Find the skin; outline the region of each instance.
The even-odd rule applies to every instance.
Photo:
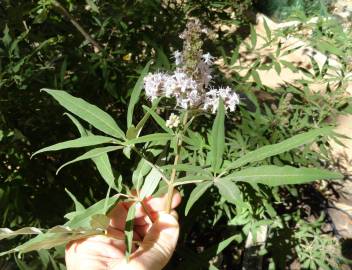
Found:
[[[134,240],[140,242],[138,246],[134,243],[133,251],[128,262],[126,261],[125,254],[124,232],[125,222],[128,210],[131,204],[124,202],[118,203],[113,210],[109,213],[110,223],[107,236],[95,236],[71,242],[66,247],[66,252],[65,257],[67,270],[77,270],[81,269],[90,270],[158,270],[162,269],[170,259],[175,249],[179,234],[179,225],[177,219],[177,215],[174,210],[169,214],[163,211],[166,204],[166,196],[159,198],[149,198],[144,200],[143,203],[153,221],[151,221],[142,205],[138,204],[136,208],[136,216],[134,222]],[[172,209],[178,206],[181,200],[180,193],[174,193],[172,203]]]

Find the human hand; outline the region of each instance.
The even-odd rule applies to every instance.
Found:
[[[144,200],[143,204],[152,218],[153,222],[149,218],[144,208],[139,203],[136,207],[136,214],[134,222],[134,241],[141,241],[139,248],[134,245],[133,251],[128,262],[126,261],[125,256],[124,230],[126,217],[131,203],[122,202],[117,204],[113,210],[109,213],[110,221],[110,225],[107,231],[107,236],[99,235],[71,242],[67,245],[65,257],[67,270],[76,270],[80,269],[89,270],[160,270],[167,264],[173,253],[177,243],[179,232],[179,225],[176,219],[177,215],[174,211],[168,214],[163,211],[165,207],[166,200],[166,196],[159,198],[149,198]],[[175,193],[173,197],[172,204],[173,209],[180,203],[181,199],[179,193]]]

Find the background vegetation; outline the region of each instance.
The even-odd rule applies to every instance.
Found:
[[[116,119],[120,127],[126,128],[125,117],[130,93],[141,71],[149,60],[153,59],[152,70],[171,69],[170,52],[183,47],[178,35],[184,28],[188,16],[196,16],[211,30],[214,37],[207,41],[205,50],[224,60],[225,65],[231,66],[236,60],[236,52],[241,41],[250,34],[250,25],[257,11],[269,12],[263,2],[247,0],[217,1],[162,1],[158,0],[130,1],[67,0],[59,2],[50,0],[30,1],[15,1],[5,0],[0,3],[0,114],[0,226],[14,228],[29,226],[45,228],[64,223],[63,215],[73,209],[73,204],[65,189],[73,193],[86,207],[105,197],[106,187],[92,163],[76,163],[55,176],[56,170],[63,162],[75,158],[73,151],[41,155],[30,159],[31,154],[42,147],[77,137],[77,132],[68,119],[62,116],[64,111],[46,95],[39,92],[41,88],[63,89],[102,108]],[[303,269],[322,267],[338,270],[341,249],[336,239],[322,229],[326,200],[314,185],[296,187],[251,189],[246,186],[241,187],[248,199],[241,212],[223,201],[213,204],[218,194],[214,191],[200,199],[191,211],[195,218],[190,219],[183,216],[185,204],[180,207],[182,231],[178,249],[168,269],[238,269],[244,261],[243,256],[249,229],[266,223],[270,224],[270,236],[265,249],[258,251],[265,255],[264,266],[273,269],[281,269],[297,261]],[[218,71],[216,81],[229,83],[242,95],[243,103],[238,112],[227,123],[229,152],[229,159],[236,159],[242,154],[266,144],[276,143],[311,128],[334,125],[325,121],[350,110],[347,98],[340,94],[344,91],[343,77],[338,91],[327,91],[325,95],[310,93],[308,84],[305,92],[292,86],[273,90],[264,86],[257,80],[250,82],[249,77],[257,75],[253,71],[243,78],[235,73],[228,78]],[[317,144],[321,150],[313,153],[308,146],[267,160],[261,164],[331,167],[327,139],[323,138]],[[20,260],[10,255],[3,262],[14,269],[64,269],[62,248],[49,252],[31,253]],[[312,44],[323,37],[333,41],[335,47],[342,48],[337,56],[342,62],[344,72],[350,69],[346,60],[352,43],[339,24],[321,22],[321,27],[314,29]],[[284,12],[276,10],[280,16],[299,16],[303,20],[322,11],[329,12],[328,2],[317,1],[323,6],[314,6],[301,0],[301,8]],[[122,158],[115,154],[111,159],[116,177],[129,178],[136,167],[136,161]],[[25,238],[0,242],[0,250],[7,250]],[[227,35],[218,25],[236,25],[236,32]],[[269,93],[272,99],[263,101],[254,95],[259,92]],[[219,242],[232,237],[223,249],[217,249]],[[250,69],[265,68],[265,64],[259,63]],[[206,130],[212,122],[198,124]],[[186,188],[183,192],[189,194],[191,190]],[[311,76],[319,77],[319,72]]]

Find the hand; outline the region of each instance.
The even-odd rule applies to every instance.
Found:
[[[126,261],[125,256],[124,230],[127,213],[131,203],[122,202],[117,204],[115,208],[109,213],[110,221],[110,225],[107,231],[107,236],[99,235],[71,242],[67,245],[65,257],[67,270],[151,270],[160,270],[167,264],[173,253],[177,243],[179,232],[179,226],[177,220],[177,215],[175,211],[170,214],[163,212],[166,202],[166,196],[161,198],[148,198],[143,201],[144,208],[139,203],[136,208],[136,216],[134,222],[134,241],[140,241],[139,247],[134,246],[129,262]],[[180,203],[181,199],[179,193],[175,193],[173,197],[172,204],[173,209]],[[154,221],[152,222],[146,213],[145,208]]]

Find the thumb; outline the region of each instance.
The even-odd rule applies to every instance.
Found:
[[[160,212],[158,218],[153,224],[140,246],[137,250],[131,257],[131,263],[135,262],[137,264],[143,266],[143,269],[149,269],[158,270],[163,268],[167,263],[170,259],[175,249],[177,242],[179,234],[179,225],[177,221],[173,215]]]

